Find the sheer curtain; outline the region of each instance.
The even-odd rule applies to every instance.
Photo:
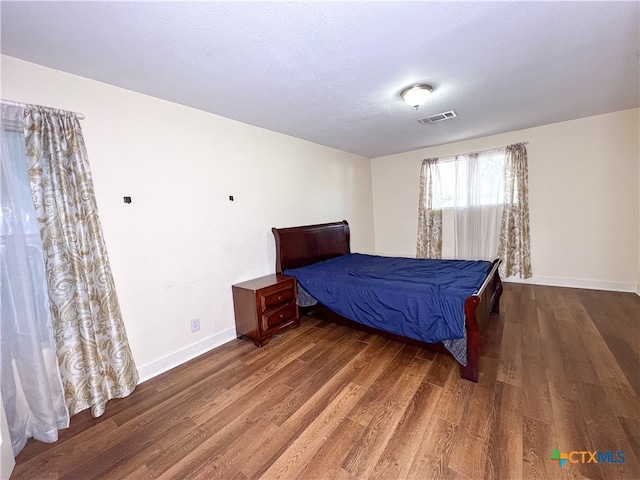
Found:
[[[22,109],[3,105],[1,126],[0,193],[2,206],[0,228],[0,385],[14,456],[22,449],[30,436],[45,442],[57,441],[58,429],[68,427],[69,415],[65,402],[56,355],[51,312],[48,298],[41,240],[30,189],[27,167]]]
[[[498,251],[499,236],[503,205],[504,166],[505,148],[458,156],[453,163],[455,171],[455,191],[453,195],[454,203],[454,252],[455,258],[473,260],[492,260],[496,258]]]

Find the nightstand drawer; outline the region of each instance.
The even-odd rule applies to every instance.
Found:
[[[294,299],[295,297],[294,282],[290,282],[289,284],[285,284],[283,288],[273,291],[264,292],[259,294],[261,306],[263,311],[282,305]]]
[[[297,318],[297,309],[295,303],[292,302],[282,307],[270,312],[266,313],[262,316],[262,327],[264,332],[276,328],[289,321]]]

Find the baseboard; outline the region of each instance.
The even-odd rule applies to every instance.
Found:
[[[520,283],[551,286],[599,290],[638,293],[638,284],[631,282],[623,282],[583,279],[543,276],[535,276],[527,279],[521,279],[517,277],[508,277],[502,281],[507,282]]]
[[[237,338],[235,328],[233,328],[203,339],[195,343],[148,364],[138,367],[139,384],[169,370],[213,349],[221,345]]]

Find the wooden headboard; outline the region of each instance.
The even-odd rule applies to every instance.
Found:
[[[272,228],[276,245],[276,273],[282,274],[287,269],[300,267],[350,253],[350,231],[347,220],[340,222],[284,228]]]

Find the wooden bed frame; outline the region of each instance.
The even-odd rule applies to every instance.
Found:
[[[347,221],[287,228],[272,228],[276,245],[276,273],[282,274],[286,269],[301,267],[342,255],[350,253],[350,230]],[[460,371],[461,377],[474,382],[478,382],[479,368],[479,362],[482,346],[482,335],[480,327],[480,323],[486,324],[492,313],[499,313],[499,301],[503,289],[501,280],[498,273],[499,260],[495,260],[490,272],[477,292],[466,299],[464,306],[467,337],[467,366],[460,365]],[[368,327],[368,329],[386,335],[390,335],[386,332]],[[390,334],[393,338],[404,338],[397,335]]]

